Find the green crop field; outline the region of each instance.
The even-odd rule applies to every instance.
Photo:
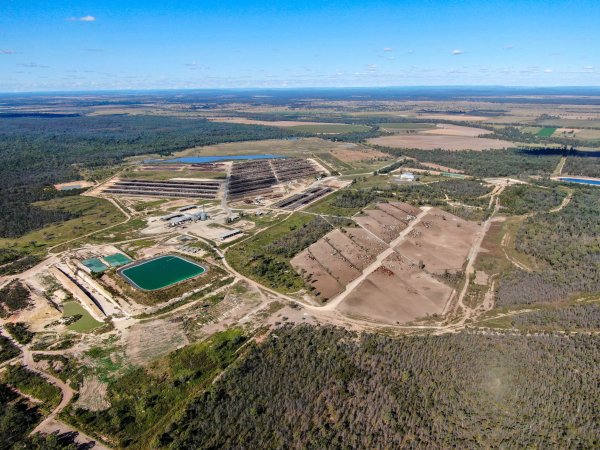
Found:
[[[551,137],[554,133],[556,130],[556,128],[554,127],[545,127],[538,131],[536,135],[539,137]]]
[[[192,278],[205,272],[205,270],[202,266],[177,256],[167,255],[148,260],[127,268],[119,272],[123,277],[135,286],[142,290],[149,291],[161,289]]]

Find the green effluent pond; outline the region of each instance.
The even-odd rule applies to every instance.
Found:
[[[161,289],[189,279],[199,275],[205,272],[205,268],[200,265],[178,256],[166,255],[147,260],[123,269],[119,272],[126,280],[139,289],[147,291],[151,291]]]

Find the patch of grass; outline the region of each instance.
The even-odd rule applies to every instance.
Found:
[[[557,128],[553,127],[543,127],[543,128],[539,130],[536,134],[536,136],[541,137],[550,137],[553,135]]]
[[[78,217],[59,223],[50,225],[38,230],[32,231],[18,238],[0,238],[0,249],[7,248],[29,254],[35,254],[43,252],[49,247],[59,244],[64,241],[69,240],[106,227],[124,220],[123,214],[111,203],[104,199],[80,196],[70,196],[34,203],[36,207],[52,210],[61,210],[78,215]]]

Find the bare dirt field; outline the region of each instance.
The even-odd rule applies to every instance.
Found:
[[[131,327],[128,331],[126,349],[126,354],[132,364],[141,365],[145,364],[153,360],[187,344],[188,341],[183,331],[181,323],[161,319],[148,322],[141,322]]]
[[[484,129],[471,127],[461,126],[449,124],[437,124],[436,129],[425,130],[418,134],[447,135],[445,136],[456,136],[477,137],[484,134],[490,133],[489,131]]]
[[[450,272],[456,272],[461,270],[472,245],[480,228],[476,223],[464,220],[433,207],[422,219],[396,249],[401,254],[414,263],[422,262],[425,266],[425,270],[430,273],[443,274],[446,270]]]
[[[354,217],[355,221],[362,227],[369,231],[387,243],[393,241],[408,224],[404,221],[396,218],[380,209],[374,209],[372,210],[364,210],[364,214],[359,216]]]
[[[419,163],[423,166],[429,167],[435,170],[452,173],[464,173],[464,171],[455,169],[445,166],[433,163],[425,162],[424,162]]]
[[[489,119],[489,117],[470,115],[443,114],[422,114],[417,117],[424,119],[432,119],[447,120],[460,121],[481,122],[485,121]]]
[[[361,275],[361,272],[353,266],[334,248],[324,239],[321,239],[310,246],[308,250],[321,264],[324,267],[337,279],[340,285],[344,286],[351,281]]]
[[[404,261],[398,254],[391,254],[380,267],[371,274],[339,305],[338,310],[348,315],[371,319],[390,324],[406,323],[425,316],[435,314],[441,314],[453,290],[414,265]]]
[[[77,401],[75,403],[76,406],[82,408],[92,411],[99,411],[104,410],[110,407],[110,404],[107,399],[107,383],[102,382],[94,377],[86,376],[83,381],[82,387],[81,387]]]
[[[373,257],[385,250],[385,245],[379,240],[373,236],[365,230],[361,228],[350,228],[346,229],[347,236],[355,243],[361,247],[365,253]]]
[[[324,237],[323,240],[329,243],[333,247],[354,267],[360,270],[364,269],[374,259],[374,255],[367,252],[348,236],[348,234],[336,229]]]
[[[377,150],[364,147],[358,147],[352,148],[338,148],[331,150],[331,154],[335,157],[345,162],[362,161],[374,160],[380,158],[386,159],[390,159],[390,155]]]
[[[292,266],[304,277],[306,283],[314,288],[315,294],[320,300],[324,302],[334,297],[344,289],[339,283],[315,258],[309,251],[305,250],[294,257],[291,261]]]
[[[303,276],[308,285],[313,286],[318,297],[323,301],[333,298],[344,290],[344,286],[361,275],[363,269],[375,260],[376,256],[386,248],[384,244],[364,230],[359,228],[346,228],[342,230],[333,230],[308,248],[294,257],[291,261],[292,266]]]
[[[512,147],[516,145],[508,141],[494,139],[465,136],[454,136],[423,134],[418,134],[414,135],[403,135],[385,136],[369,139],[368,142],[375,145],[397,148],[421,149],[426,150],[442,149],[451,151],[472,150],[500,149]]]

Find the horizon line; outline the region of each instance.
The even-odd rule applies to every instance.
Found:
[[[398,89],[414,90],[419,89],[486,89],[484,88],[524,90],[528,89],[535,90],[541,89],[570,90],[576,89],[581,90],[587,89],[600,90],[600,85],[513,85],[491,84],[487,85],[481,84],[449,85],[439,84],[441,85],[399,85],[377,86],[299,86],[296,87],[286,86],[256,87],[198,87],[172,88],[130,88],[98,89],[64,90],[66,89],[37,90],[31,91],[24,90],[6,91],[0,91],[0,95],[35,94],[85,94],[108,93],[137,93],[154,92],[211,91],[215,92],[224,91],[243,91],[247,92],[258,91],[331,90],[375,90]]]

